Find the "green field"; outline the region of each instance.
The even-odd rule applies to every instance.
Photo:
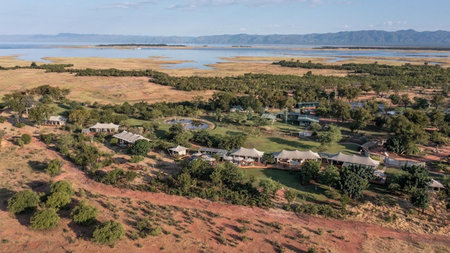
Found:
[[[300,176],[299,172],[293,171],[286,171],[282,170],[272,169],[250,168],[252,169],[242,169],[245,176],[249,177],[254,176],[257,184],[261,179],[271,179],[275,181],[280,183],[283,187],[292,189],[297,191],[300,199],[304,198],[305,200],[313,202],[317,202],[326,201],[327,197],[323,194],[326,189],[325,186],[319,185],[320,184],[314,185],[300,185]]]

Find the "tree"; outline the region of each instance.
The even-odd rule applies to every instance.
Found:
[[[284,193],[284,196],[285,198],[288,202],[288,204],[291,204],[295,199],[297,195],[297,194],[294,190],[290,189],[286,189]]]
[[[320,161],[308,160],[302,164],[302,166],[300,172],[300,177],[302,184],[306,185],[307,183],[308,185],[311,179],[316,179],[318,175],[318,173],[320,169],[321,163]]]
[[[62,180],[51,184],[50,189],[50,191],[52,194],[58,192],[64,192],[68,194],[68,195],[72,197],[74,193],[74,191],[71,184],[69,182]]]
[[[45,120],[49,118],[51,111],[52,113],[51,107],[45,104],[39,104],[29,110],[28,117],[29,120],[38,125],[41,125]]]
[[[403,94],[401,97],[401,103],[403,104],[404,108],[405,108],[412,103],[411,102],[411,101],[408,95],[409,94]]]
[[[76,124],[74,125],[82,126],[85,124],[90,117],[90,112],[87,110],[82,108],[80,109],[76,109],[71,111],[69,115],[69,122]]]
[[[71,195],[70,195],[66,192],[62,191],[58,191],[53,193],[48,197],[46,202],[47,206],[52,207],[50,208],[58,209],[64,207],[71,202]]]
[[[345,101],[341,100],[337,99],[339,100],[335,100],[331,105],[331,110],[336,117],[336,119],[341,119],[341,121],[343,121],[350,118],[350,113],[351,107],[349,103]]]
[[[391,94],[389,97],[391,101],[392,104],[395,105],[399,104],[401,101],[401,99],[400,94],[399,96],[396,92],[395,94]]]
[[[319,132],[318,135],[318,139],[322,146],[325,146],[339,142],[342,138],[341,131],[339,127],[334,125],[328,125],[325,130]]]
[[[424,189],[428,188],[430,181],[431,183],[431,179],[429,176],[428,169],[424,166],[409,166],[404,168],[408,173],[407,175],[404,175],[400,182],[402,187],[404,191],[409,192],[415,191],[413,190],[415,189]]]
[[[424,210],[428,208],[430,200],[430,197],[426,189],[420,188],[416,188],[414,189],[413,189],[410,195],[410,200],[413,205],[418,208],[422,209],[422,213],[424,213]]]
[[[73,209],[71,213],[71,216],[74,222],[76,223],[85,225],[93,223],[95,221],[98,211],[99,210],[95,207],[87,204],[86,201],[83,201]]]
[[[33,208],[37,207],[40,202],[40,200],[38,194],[30,190],[26,190],[15,193],[9,200],[8,198],[8,202],[7,206],[10,213],[16,214],[20,213],[26,210],[26,209]]]
[[[358,129],[362,129],[366,127],[369,121],[372,121],[374,118],[374,114],[372,113],[368,110],[364,108],[358,108],[356,109],[351,111],[351,116],[353,120],[353,121],[350,126],[351,130],[353,131]]]
[[[438,95],[434,95],[431,101],[430,101],[431,103],[436,109],[437,110],[441,104],[445,101],[445,97],[441,94],[436,94]]]
[[[273,164],[275,163],[275,159],[273,154],[271,153],[267,153],[267,152],[263,154],[262,161],[265,163],[269,164]]]
[[[276,192],[281,188],[281,185],[277,182],[274,181],[270,179],[261,179],[259,182],[259,187],[263,188],[262,189],[263,194],[264,194],[267,196],[275,196]]]
[[[130,148],[130,153],[134,155],[146,156],[151,149],[151,146],[149,141],[141,139],[142,140],[137,140]]]
[[[368,180],[365,179],[357,174],[349,167],[343,167],[340,172],[340,179],[338,182],[338,187],[342,193],[353,199],[358,199],[362,197],[363,190],[365,190],[368,186]]]
[[[30,224],[33,229],[44,230],[45,230],[56,227],[58,224],[60,220],[60,218],[54,208],[47,208],[39,211],[34,214],[30,219]]]
[[[7,94],[3,97],[3,101],[4,101],[6,106],[10,108],[12,111],[17,113],[16,118],[17,122],[19,122],[21,117],[23,113],[25,113],[28,103],[29,100],[32,100],[32,97],[27,96],[19,92],[16,92],[11,94]]]
[[[122,224],[118,222],[111,220],[110,220],[99,226],[94,230],[93,234],[92,241],[103,244],[113,245],[116,241],[124,237],[125,233],[125,231]]]
[[[46,173],[53,177],[59,175],[61,172],[62,163],[61,161],[57,159],[52,159],[47,165],[46,170],[45,168]]]
[[[339,180],[339,173],[338,168],[332,165],[328,165],[325,169],[319,173],[320,182],[323,184],[333,187],[335,187],[337,184]]]

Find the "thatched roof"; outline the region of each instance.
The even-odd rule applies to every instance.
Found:
[[[369,157],[360,156],[356,155],[347,155],[340,152],[338,154],[330,156],[328,159],[331,160],[346,163],[356,164],[360,165],[373,166],[375,167],[379,166],[380,162],[373,159]]]
[[[144,137],[140,135],[125,131],[122,132],[114,135],[112,136],[118,139],[122,140],[128,143],[134,144],[137,140],[145,140],[150,141],[149,139]]]
[[[289,160],[296,160],[315,159],[320,159],[320,158],[319,154],[311,151],[312,150],[304,151],[299,151],[297,150],[293,151],[283,150],[280,152],[274,153],[274,157],[278,159]]]
[[[230,155],[234,156],[247,157],[260,158],[263,156],[264,152],[256,150],[255,148],[251,149],[241,147],[240,149],[233,151]]]
[[[205,147],[201,147],[199,150],[199,152],[218,153],[217,154],[221,155],[225,155],[229,152],[227,150],[221,149],[211,148]]]
[[[119,127],[120,126],[112,123],[96,123],[96,124],[90,127],[90,128],[97,129],[118,129]]]

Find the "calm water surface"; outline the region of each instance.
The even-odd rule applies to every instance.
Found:
[[[11,44],[0,44],[0,56],[6,56],[17,55],[19,59],[30,61],[47,62],[42,58],[49,57],[92,57],[115,58],[136,58],[165,57],[171,60],[178,60],[189,61],[178,64],[168,65],[167,68],[191,68],[206,69],[210,68],[208,65],[226,61],[220,57],[250,56],[259,57],[274,57],[278,56],[289,57],[331,57],[332,62],[343,60],[354,56],[377,57],[404,57],[411,58],[434,57],[441,57],[445,58],[450,57],[450,52],[419,52],[388,50],[321,50],[295,49],[310,47],[301,45],[295,46],[260,47],[242,48],[238,48],[227,46],[212,46],[181,49],[165,48],[120,49],[108,48],[73,48],[63,47],[53,44],[25,44],[21,43]]]

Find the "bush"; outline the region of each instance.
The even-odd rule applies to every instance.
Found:
[[[4,123],[5,122],[5,118],[2,116],[0,116],[0,123]]]
[[[55,139],[55,134],[51,133],[49,134],[40,134],[40,138],[44,143],[48,145],[52,143]]]
[[[80,224],[84,224],[84,225],[93,223],[95,220],[98,212],[97,208],[93,206],[87,205],[85,201],[83,201],[72,210],[71,215],[72,218],[74,222]]]
[[[9,199],[8,202],[7,206],[10,212],[14,214],[20,213],[24,211],[29,208],[33,208],[37,207],[40,202],[38,194],[30,190],[23,190],[25,191],[18,192],[14,194],[14,196]]]
[[[22,122],[20,122],[15,125],[17,128],[22,128],[26,125]]]
[[[74,193],[74,191],[70,183],[66,181],[62,180],[51,184],[51,192],[52,194],[56,192],[63,192],[67,193],[70,197],[72,197]]]
[[[130,153],[134,155],[138,155],[145,156],[151,150],[151,146],[149,141],[145,140],[137,140],[130,149]]]
[[[92,241],[103,244],[107,244],[112,245],[118,240],[125,236],[125,231],[122,224],[112,220],[110,220],[99,226],[94,230],[93,234]]]
[[[109,142],[110,145],[114,146],[118,145],[118,139],[116,138],[111,138]]]
[[[132,182],[137,176],[138,175],[137,172],[133,171],[127,171],[125,174],[126,181],[128,182]]]
[[[21,137],[21,139],[24,143],[25,144],[29,144],[31,141],[31,136],[27,134],[23,134]]]
[[[310,180],[313,179],[317,178],[318,173],[320,169],[321,163],[320,161],[307,160],[302,166],[300,173],[301,177],[301,180],[302,184],[309,184]]]
[[[335,200],[339,199],[341,195],[340,194],[339,192],[333,189],[327,189],[329,190],[325,190],[324,195],[331,199]]]
[[[55,192],[51,194],[48,198],[46,202],[47,206],[51,207],[52,208],[58,209],[65,206],[71,202],[71,197],[68,193],[63,191],[58,191],[60,192]]]
[[[153,226],[149,219],[143,219],[137,223],[137,230],[139,231],[139,235],[143,238],[145,238],[150,235],[151,236],[157,236],[161,234],[162,232],[161,228],[158,226]]]
[[[144,156],[138,155],[132,155],[131,157],[131,161],[129,162],[133,163],[137,163],[140,162],[144,160]]]
[[[15,138],[14,140],[16,145],[21,146],[19,147],[23,147],[25,143],[24,142],[21,138]]]
[[[30,222],[31,226],[33,229],[44,230],[52,228],[57,226],[59,222],[60,218],[56,212],[56,210],[52,208],[47,208],[49,209],[44,209],[37,212],[31,217]]]
[[[49,162],[45,170],[47,174],[48,174],[53,177],[60,174],[61,172],[62,162],[59,160],[58,159],[54,159]]]

